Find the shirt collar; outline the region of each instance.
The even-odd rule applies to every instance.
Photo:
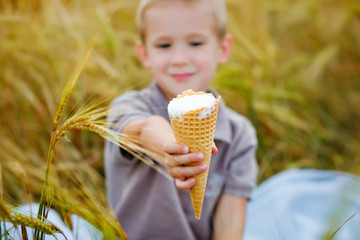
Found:
[[[220,103],[216,126],[214,139],[226,142],[231,144],[231,127],[229,117],[226,115],[230,112],[226,111],[227,107],[221,99]],[[170,121],[167,110],[168,102],[164,95],[162,91],[154,80],[148,87],[148,93],[151,100],[150,104],[151,104],[154,110],[155,114],[161,116]],[[216,91],[209,89],[208,92],[211,92],[216,99],[220,96]]]

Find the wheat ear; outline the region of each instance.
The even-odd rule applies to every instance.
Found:
[[[29,216],[17,212],[11,214],[11,219],[9,219],[14,225],[18,225],[32,228],[46,234],[50,235],[54,235],[55,233],[59,233],[63,235],[65,239],[67,239],[66,237],[61,230],[51,223],[50,222],[46,222],[36,218]]]

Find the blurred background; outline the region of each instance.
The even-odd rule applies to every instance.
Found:
[[[279,172],[292,168],[305,168],[328,169],[360,174],[360,2],[356,0],[298,0],[228,0],[228,31],[233,35],[235,44],[229,63],[220,66],[212,85],[222,96],[227,105],[249,118],[257,130],[259,145],[257,154],[259,167],[259,183]],[[138,38],[134,18],[138,1],[116,0],[17,0],[1,0],[0,6],[0,160],[2,185],[1,196],[5,201],[14,205],[38,200],[41,192],[53,119],[62,89],[95,37],[99,36],[95,47],[74,89],[66,114],[94,99],[105,99],[107,104],[114,97],[126,91],[146,87],[151,81],[150,72],[142,68],[133,48]],[[84,202],[84,195],[78,194],[80,186],[101,205],[106,206],[105,186],[102,155],[104,140],[95,134],[84,132],[73,132],[58,144],[51,175],[57,201]]]

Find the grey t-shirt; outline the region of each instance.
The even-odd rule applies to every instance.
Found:
[[[215,142],[219,152],[212,155],[202,212],[201,219],[197,220],[194,214],[189,192],[177,189],[174,182],[169,180],[153,169],[139,160],[130,156],[113,144],[106,141],[104,154],[107,190],[109,202],[126,233],[131,240],[155,239],[160,240],[170,239],[174,240],[211,239],[213,228],[213,216],[221,194],[227,194],[250,198],[252,191],[256,185],[257,169],[255,154],[257,146],[256,134],[254,128],[248,120],[225,106],[222,100],[220,105],[215,133]],[[114,129],[121,132],[123,127],[132,120],[157,115],[161,116],[169,121],[167,110],[168,102],[154,81],[149,87],[143,90],[128,92],[114,100],[111,105],[112,111],[108,118],[109,122],[115,123]]]

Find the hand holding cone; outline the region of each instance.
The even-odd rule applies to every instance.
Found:
[[[195,100],[193,107],[189,106],[190,110],[186,111],[187,106],[183,105],[193,105],[187,101],[186,103],[182,102],[180,111],[174,111],[174,107],[169,104],[168,110],[172,128],[177,142],[188,146],[191,153],[192,152],[201,152],[204,156],[204,161],[202,162],[210,166],[211,156],[218,110],[221,97],[215,99],[211,93],[197,92],[191,90],[187,90],[175,98],[172,101],[191,96],[198,95],[207,95],[207,99],[209,95],[212,99],[209,106],[209,101],[205,101],[204,103],[197,101],[200,98],[194,99],[187,98],[190,101]],[[197,219],[200,219],[206,186],[208,173],[208,169],[206,172],[195,176],[196,182],[194,186],[190,189],[190,193],[195,215]]]

